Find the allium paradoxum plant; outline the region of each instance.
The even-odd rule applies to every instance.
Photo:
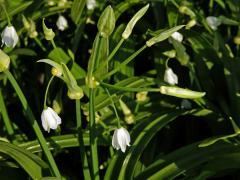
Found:
[[[2,44],[4,44],[8,47],[14,48],[15,47],[17,43],[19,38],[18,37],[17,33],[14,27],[15,26],[9,25],[11,26],[6,26],[2,33],[1,32]]]

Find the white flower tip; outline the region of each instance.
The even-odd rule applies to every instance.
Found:
[[[182,42],[183,40],[183,35],[182,34],[178,32],[174,32],[171,36],[172,38],[179,42]]]
[[[87,1],[86,5],[88,10],[92,10],[96,8],[97,4],[96,5],[96,0],[87,0]]]
[[[217,30],[218,26],[221,25],[221,20],[217,17],[212,16],[208,16],[206,19],[207,23],[212,30]]]
[[[18,37],[17,33],[14,27],[12,26],[9,26],[5,27],[5,28],[1,34],[2,42],[2,44],[4,44],[8,47],[12,47],[12,48],[16,46],[17,43],[19,38]]]
[[[170,84],[171,85],[179,84],[178,83],[178,79],[177,75],[173,72],[171,68],[167,68],[164,75],[164,81]]]
[[[67,20],[64,16],[60,15],[56,23],[57,26],[59,30],[63,31],[68,28],[68,24]]]

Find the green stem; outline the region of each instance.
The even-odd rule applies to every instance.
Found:
[[[117,110],[114,102],[107,88],[105,88],[105,90],[107,93],[111,101],[112,105],[113,108],[116,116],[117,117],[118,127],[119,129],[121,127],[120,120],[120,118],[119,118]]]
[[[7,110],[5,105],[4,100],[2,93],[2,89],[0,89],[0,111],[2,115],[3,121],[5,125],[7,132],[10,137],[14,134],[14,130],[12,126],[11,122],[9,118]]]
[[[34,39],[35,41],[38,45],[43,51],[46,51],[46,49],[42,44],[40,40],[36,37]]]
[[[56,49],[57,48],[55,43],[53,39],[52,38],[51,43],[54,49]]]
[[[54,78],[54,76],[52,76],[49,81],[45,92],[44,101],[44,109],[47,109],[46,100],[47,102],[47,97],[49,89],[51,83]]]
[[[11,26],[12,25],[10,19],[6,10],[5,5],[2,4],[2,7],[7,18],[8,24],[8,26]]]
[[[105,63],[100,64],[97,71],[96,72],[97,75],[97,72],[103,68],[107,65],[108,65],[110,61],[116,53],[124,41],[124,39],[122,38],[110,54],[104,62]]]
[[[146,44],[143,46],[137,51],[125,60],[119,65],[114,69],[108,73],[106,74],[101,78],[102,80],[109,77],[114,74],[118,71],[124,66],[130,62],[132,60],[141,52],[148,47]]]
[[[94,107],[95,93],[94,89],[90,88],[89,91],[89,110],[90,128],[90,136],[91,152],[92,170],[92,179],[97,180],[99,180],[99,168],[98,157],[97,144],[97,140],[95,132],[96,132],[95,127],[95,111]]]
[[[45,154],[50,166],[52,172],[57,178],[61,179],[61,175],[56,164],[52,155],[50,151],[47,146],[47,143],[42,133],[30,107],[21,89],[15,79],[12,75],[7,69],[6,71],[4,71],[5,74],[12,85],[20,100],[28,118],[27,118],[31,125],[34,131],[41,146]]]
[[[135,92],[140,92],[144,91],[151,92],[160,92],[160,89],[158,88],[136,88],[126,87],[122,87],[114,85],[108,84],[103,82],[99,83],[104,87],[115,89],[120,91]]]
[[[80,150],[80,154],[82,163],[82,167],[83,171],[84,179],[91,179],[91,177],[89,169],[87,157],[85,149],[85,147],[83,139],[82,125],[81,116],[81,107],[80,100],[76,100],[76,105],[75,103],[76,109],[76,118],[77,124],[78,138]]]

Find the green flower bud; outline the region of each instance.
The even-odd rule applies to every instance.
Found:
[[[177,87],[165,86],[161,86],[160,89],[160,93],[171,96],[180,97],[178,98],[192,99],[199,98],[203,97],[206,93],[204,92],[200,92],[194,91],[187,89],[185,89]]]
[[[85,81],[88,87],[93,89],[97,87],[99,84],[99,82],[95,80],[95,77],[91,76],[92,77],[87,77],[86,76]]]
[[[52,29],[47,28],[45,24],[44,19],[43,18],[42,24],[45,37],[46,40],[53,40],[53,39],[55,36],[55,34]]]
[[[163,52],[163,56],[164,55],[170,58],[175,58],[176,56],[176,50],[173,49],[173,50]]]
[[[9,67],[10,61],[10,57],[6,54],[0,49],[0,72],[2,72],[8,69]]]
[[[240,45],[240,36],[238,35],[239,36],[235,36],[234,39],[234,43],[238,45]]]
[[[80,87],[76,85],[70,85],[72,84],[68,85],[68,90],[67,94],[70,99],[81,99],[83,96],[84,95],[83,92],[82,88],[80,88]]]
[[[62,108],[60,103],[55,99],[54,101],[53,99],[53,107],[52,107],[54,111],[58,114],[61,112]]]
[[[25,29],[29,29],[30,28],[30,24],[27,19],[26,19],[24,15],[22,15],[22,21]]]
[[[192,10],[185,6],[180,6],[179,8],[179,12],[183,14],[185,14],[191,17],[192,18],[194,18],[196,15],[195,14]]]
[[[30,27],[28,33],[30,38],[34,38],[37,37],[38,33],[36,30],[36,26],[34,21],[32,20],[30,20]]]
[[[123,33],[122,32],[122,37],[123,39],[127,39],[130,35],[131,34],[134,27],[137,22],[146,12],[149,7],[149,4],[148,4],[145,6],[137,12],[129,22],[126,27]]]
[[[113,31],[115,27],[115,17],[114,12],[111,6],[109,6],[111,5],[107,6],[101,15],[98,22],[97,26],[101,36],[105,37],[105,38],[110,36]]]
[[[197,21],[194,19],[193,19],[189,21],[186,25],[185,29],[189,29],[196,25]]]

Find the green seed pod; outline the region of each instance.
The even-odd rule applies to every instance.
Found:
[[[55,34],[52,29],[46,27],[44,20],[43,18],[42,24],[45,37],[46,40],[53,40],[55,36]]]
[[[189,21],[186,25],[185,29],[189,29],[196,25],[197,21],[194,19],[193,19]]]
[[[137,12],[129,22],[126,27],[123,33],[122,34],[122,38],[124,39],[128,39],[128,38],[132,32],[133,29],[135,25],[141,17],[145,14],[149,7],[149,4],[148,4],[145,6]]]
[[[0,49],[0,72],[2,72],[8,69],[9,67],[10,61],[10,57],[6,54]]]
[[[203,92],[199,92],[190,90],[177,87],[165,86],[161,86],[160,89],[160,93],[171,96],[180,97],[178,98],[192,99],[204,97],[203,96],[207,93]]]
[[[176,50],[172,49],[174,50],[171,50],[163,52],[163,56],[164,55],[170,58],[175,58],[176,56]]]
[[[114,12],[111,6],[109,6],[111,5],[107,6],[101,15],[98,22],[97,26],[101,36],[105,37],[105,38],[110,36],[113,31],[115,27],[115,17]]]

